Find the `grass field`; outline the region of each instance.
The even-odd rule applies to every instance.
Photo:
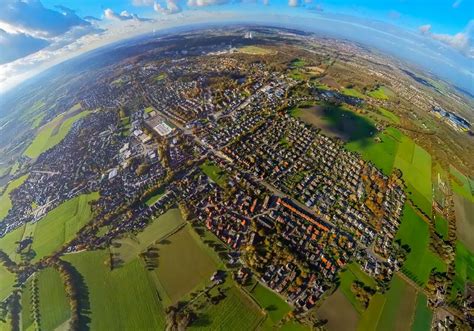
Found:
[[[401,134],[397,129],[390,127],[376,135],[380,140],[380,142],[376,142],[373,138],[368,138],[355,141],[346,144],[346,148],[352,151],[359,153],[363,159],[373,162],[375,166],[383,171],[387,176],[392,172],[394,163],[398,148],[398,140]]]
[[[31,158],[37,158],[40,154],[57,145],[63,140],[75,122],[88,115],[91,111],[83,111],[68,118],[67,113],[58,116],[46,125],[41,128],[34,139],[23,154]]]
[[[0,249],[4,252],[14,261],[18,261],[20,259],[17,255],[16,250],[18,246],[17,242],[21,240],[22,239],[25,228],[25,226],[20,226],[20,227],[10,232],[0,239]]]
[[[325,330],[332,331],[351,331],[356,330],[356,327],[359,321],[359,315],[347,298],[340,290],[338,290],[325,300],[323,303],[317,310],[317,315],[319,319],[327,320],[327,324],[325,324]]]
[[[461,173],[455,167],[451,166],[450,169],[450,173],[452,177],[451,184],[453,191],[474,203],[474,181]]]
[[[395,95],[394,94],[389,88],[388,88],[384,86],[381,86],[376,89],[369,92],[366,94],[374,98],[382,100],[387,100]]]
[[[454,204],[456,220],[456,232],[458,239],[472,251],[474,251],[474,202],[469,200],[465,197],[459,194],[455,193],[454,196]]]
[[[362,99],[364,99],[366,96],[364,94],[353,88],[345,88],[341,90],[341,93],[348,96],[356,97]]]
[[[228,179],[227,176],[224,171],[212,162],[208,160],[206,160],[200,167],[203,172],[217,184],[223,188],[226,188]]]
[[[409,137],[402,135],[401,139],[395,160],[394,167],[401,170],[409,192],[409,196],[417,206],[427,214],[431,216],[432,212],[432,200],[431,155],[422,148],[413,142]]]
[[[37,223],[33,238],[33,242],[31,248],[36,254],[33,260],[37,261],[43,257],[52,253],[64,244],[73,239],[76,233],[91,220],[92,212],[89,203],[90,202],[99,198],[99,193],[91,193],[78,196],[63,203],[49,212],[46,216]]]
[[[114,245],[110,248],[112,253],[115,253],[122,263],[127,263],[138,257],[138,255],[151,245],[168,235],[183,225],[184,221],[179,210],[175,208],[169,210],[162,215],[156,218],[141,232],[134,236],[122,238],[114,241]]]
[[[435,217],[435,227],[436,231],[442,238],[446,240],[448,237],[448,231],[449,229],[447,220],[445,218],[438,214],[436,214]]]
[[[111,271],[106,262],[109,258],[109,250],[101,250],[68,255],[63,258],[71,263],[84,278],[88,300],[90,304],[90,329],[102,331],[113,330],[165,330],[165,314],[157,295],[153,284],[150,280],[145,269],[138,259]]]
[[[202,311],[199,311],[198,318],[189,328],[189,330],[221,330],[230,331],[255,330],[262,320],[264,316],[260,308],[248,297],[239,289],[234,284],[225,291],[225,298],[216,305],[211,304],[207,304]],[[226,283],[232,283],[230,280]]]
[[[20,186],[28,178],[28,174],[23,176],[22,176],[10,182],[4,192],[0,197],[0,220],[2,220],[8,213],[8,212],[12,206],[11,198],[10,197],[10,193]]]
[[[21,303],[21,318],[22,330],[34,329],[33,322],[34,324],[32,308],[33,310],[32,299],[32,290],[33,278],[30,278],[25,284],[22,291],[21,300],[20,305]],[[35,277],[37,276],[32,276]]]
[[[252,296],[263,309],[265,309],[271,322],[278,323],[286,314],[292,310],[291,306],[285,301],[277,294],[271,290],[267,288],[258,282],[256,286],[252,290],[250,293]]]
[[[432,269],[435,268],[439,271],[446,271],[446,266],[440,258],[434,253],[429,250],[429,227],[416,213],[413,208],[406,204],[404,210],[401,224],[396,236],[396,239],[400,239],[403,244],[409,245],[411,250],[402,268],[403,272],[414,281],[421,285],[426,284]]]
[[[307,331],[308,329],[309,328],[293,320],[286,322],[282,327],[277,330],[281,331]]]
[[[385,117],[391,121],[396,124],[399,124],[400,122],[400,118],[392,112],[388,110],[381,107],[379,107],[378,110],[380,111],[381,115]]]
[[[427,303],[427,297],[423,294],[419,293],[417,297],[416,307],[414,319],[411,330],[416,331],[429,331],[431,328],[431,323],[433,315],[432,311],[428,308]]]
[[[0,302],[10,295],[13,289],[13,286],[15,282],[15,275],[11,273],[2,265],[0,265]]]
[[[71,315],[68,301],[62,280],[57,271],[53,269],[49,268],[40,271],[38,277],[39,310],[40,314],[40,325],[43,330],[53,330],[69,319]]]
[[[411,325],[411,317],[414,313],[415,307],[416,292],[398,276],[394,276],[391,282],[390,289],[384,294],[377,293],[373,296],[367,309],[361,316],[357,329],[361,331],[372,330],[386,331],[393,330],[405,330]]]
[[[376,288],[376,284],[374,280],[370,276],[363,272],[359,266],[355,263],[350,263],[346,268],[340,275],[340,285],[339,289],[346,297],[358,313],[362,313],[365,309],[361,303],[357,299],[351,289],[353,282],[357,280],[374,289]]]
[[[209,283],[211,275],[218,269],[218,262],[213,259],[202,246],[203,244],[196,236],[188,225],[166,239],[161,241],[152,247],[155,251],[155,255],[156,265],[150,270],[150,276],[155,282],[165,307],[170,304],[174,304],[196,288]]]
[[[162,189],[158,190],[155,194],[149,197],[145,202],[146,205],[150,206],[157,202],[164,194],[165,192],[163,187]]]
[[[456,246],[455,269],[455,276],[453,280],[453,287],[451,295],[451,299],[455,297],[457,293],[464,293],[465,287],[467,281],[474,282],[474,254],[468,250],[468,249],[461,241],[457,241]]]

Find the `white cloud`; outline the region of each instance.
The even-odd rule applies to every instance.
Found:
[[[441,42],[459,51],[465,55],[469,57],[474,57],[474,46],[473,42],[474,36],[474,20],[471,20],[463,31],[455,34],[454,35],[448,34],[432,33],[432,26],[429,24],[423,25],[419,27],[419,31],[423,34]]]
[[[135,6],[152,6],[154,5],[154,1],[152,0],[132,0],[132,4]]]
[[[75,26],[82,25],[89,25],[90,23],[82,19],[74,13],[74,11],[62,6],[58,8],[61,12],[54,10],[45,8],[39,0],[18,1],[14,0],[0,0],[0,27],[10,33],[16,32],[28,34],[35,37],[46,38],[56,36],[64,33]]]
[[[33,37],[29,35],[22,33],[9,33],[4,30],[0,29],[0,49],[3,49],[0,53],[0,64],[6,63],[28,55],[46,47],[49,43],[47,40]]]
[[[288,0],[288,5],[291,7],[298,7],[300,5],[299,0]]]
[[[155,11],[164,14],[173,14],[181,12],[181,8],[179,5],[177,0],[166,0],[166,4],[165,7],[160,4],[156,2],[155,2],[153,7]]]
[[[419,30],[422,34],[426,34],[430,32],[432,27],[430,24],[425,24],[427,25],[423,25],[418,28]]]
[[[270,5],[269,4],[269,0],[263,0],[263,4],[266,6]]]
[[[226,4],[230,2],[229,0],[188,0],[187,2],[187,6],[192,7],[203,7],[215,5],[221,5]]]
[[[114,12],[112,9],[108,8],[104,10],[104,16],[106,19],[113,20],[125,21],[128,20],[145,21],[149,21],[152,19],[142,18],[137,15],[132,13],[130,13],[125,10],[119,13]]]

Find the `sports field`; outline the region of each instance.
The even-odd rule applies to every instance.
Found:
[[[395,330],[406,330],[410,328],[411,322],[415,312],[416,295],[416,291],[399,277],[395,275],[390,284],[390,289],[384,294],[377,293],[373,296],[367,309],[361,316],[360,322],[358,325],[357,330],[363,331],[370,330],[386,331]]]
[[[151,245],[177,230],[185,223],[180,212],[177,208],[169,210],[162,215],[152,220],[148,226],[141,232],[136,235],[131,235],[127,237],[121,238],[114,241],[114,245],[110,248],[112,253],[116,254],[116,258],[120,259],[120,263],[127,263],[138,257],[138,255]]]
[[[394,167],[401,170],[407,186],[408,188],[409,196],[417,206],[427,214],[431,216],[432,212],[432,200],[431,155],[422,148],[413,142],[409,137],[402,135],[400,139],[400,142],[394,164]]]
[[[64,244],[73,239],[76,233],[91,220],[92,212],[89,203],[90,202],[99,198],[99,194],[97,192],[78,196],[63,203],[46,214],[46,216],[37,223],[34,233],[31,248],[36,254],[33,261],[37,261],[43,257],[52,253]]]
[[[474,253],[470,252],[466,246],[460,241],[456,241],[456,246],[455,269],[455,276],[453,280],[453,287],[451,295],[451,298],[454,298],[458,292],[464,293],[465,287],[467,281],[474,282]]]
[[[151,247],[153,256],[148,258],[155,261],[155,266],[149,267],[151,279],[155,282],[164,305],[174,304],[196,288],[210,283],[210,277],[218,268],[218,262],[204,249],[203,245],[189,225]],[[148,267],[150,263],[148,259],[147,263]]]
[[[110,257],[108,250],[100,250],[67,255],[63,259],[69,261],[83,277],[85,285],[84,292],[90,305],[90,315],[91,321],[89,325],[90,329],[102,331],[113,330],[165,330],[165,314],[153,284],[150,280],[141,262],[137,259],[121,267],[111,271],[107,261]]]
[[[41,128],[34,139],[23,154],[31,158],[37,158],[40,154],[57,145],[63,140],[75,122],[88,115],[91,111],[85,111],[77,113],[77,108],[73,107],[67,113],[59,115],[50,122]]]
[[[340,285],[339,289],[346,297],[358,313],[362,313],[365,309],[361,303],[357,299],[351,289],[351,287],[354,281],[359,281],[370,287],[374,289],[376,288],[376,284],[374,280],[362,270],[359,265],[355,263],[350,263],[346,268],[340,275]]]
[[[255,286],[250,293],[252,296],[262,308],[266,310],[269,320],[274,324],[279,322],[286,314],[292,310],[291,306],[282,298],[277,294],[264,286],[259,282]]]
[[[27,175],[22,176],[10,182],[4,192],[0,197],[0,220],[2,220],[8,213],[8,212],[12,206],[11,198],[10,197],[10,193],[20,186],[28,177],[28,173]]]
[[[425,285],[427,281],[432,268],[436,268],[439,271],[446,271],[446,266],[441,259],[429,249],[429,227],[416,213],[410,205],[406,204],[404,208],[401,224],[397,233],[396,238],[401,240],[402,244],[406,244],[409,245],[411,250],[402,268],[403,272],[414,281],[421,285]]]
[[[415,313],[414,320],[412,326],[412,331],[429,331],[431,328],[431,323],[433,316],[432,311],[428,308],[427,303],[427,299],[424,294],[418,293]]]

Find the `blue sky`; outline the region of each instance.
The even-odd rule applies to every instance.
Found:
[[[11,87],[41,71],[55,64],[89,50],[120,39],[155,30],[194,23],[201,23],[221,21],[252,21],[272,24],[284,22],[305,29],[333,36],[347,38],[374,47],[425,68],[472,92],[474,91],[474,0],[359,0],[353,1],[339,0],[122,0],[0,0],[0,50],[0,91]]]

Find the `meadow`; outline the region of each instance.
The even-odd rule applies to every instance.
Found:
[[[39,325],[41,329],[48,330],[53,330],[69,320],[71,314],[68,299],[67,299],[62,280],[57,271],[50,268],[39,271],[35,276],[37,280],[36,289],[38,299],[37,304],[39,311]],[[32,310],[34,306],[32,302],[32,286],[33,282],[31,278],[23,289],[21,302],[22,308],[22,330],[34,329],[34,323]]]
[[[374,280],[368,275],[355,263],[350,263],[346,268],[339,276],[340,280],[340,284],[339,289],[346,297],[358,313],[362,313],[365,309],[361,303],[357,299],[351,289],[351,287],[354,281],[359,281],[372,288],[376,290],[376,284]]]
[[[438,234],[444,239],[447,240],[448,238],[448,234],[449,228],[447,220],[442,216],[438,214],[436,214],[435,217],[435,229]]]
[[[226,188],[228,179],[227,176],[224,171],[212,162],[208,160],[206,160],[200,167],[203,172],[217,184],[223,188]]]
[[[154,286],[141,262],[137,259],[111,271],[109,264],[110,255],[108,250],[100,250],[67,255],[63,259],[71,263],[83,277],[85,287],[82,292],[87,295],[87,299],[90,306],[90,322],[89,326],[91,330],[165,330],[165,315],[164,310],[159,300]]]
[[[291,306],[282,298],[277,294],[263,285],[258,281],[250,292],[250,294],[256,301],[267,313],[269,320],[274,324],[278,323],[286,314],[292,310]]]
[[[455,275],[453,281],[453,286],[451,294],[451,298],[455,298],[458,292],[464,293],[466,282],[474,282],[474,255],[461,241],[457,241],[456,244],[455,270]]]
[[[422,148],[416,144],[408,137],[402,134],[401,139],[394,164],[394,167],[401,170],[409,192],[409,196],[418,207],[428,215],[432,216],[432,198],[431,155]]]
[[[207,304],[198,314],[198,318],[189,328],[189,330],[224,330],[228,331],[255,330],[260,324],[264,317],[262,310],[250,298],[234,285],[232,285],[225,290],[225,298],[217,304]],[[232,284],[231,280],[225,283]]]
[[[183,226],[185,222],[181,215],[180,211],[176,208],[169,210],[158,217],[154,218],[146,228],[141,232],[135,235],[129,235],[114,241],[112,246],[110,249],[122,263],[127,263],[133,260],[148,247],[154,243],[164,238]]]
[[[78,196],[63,203],[46,214],[46,216],[37,223],[34,233],[31,248],[35,253],[34,262],[52,253],[64,244],[73,239],[78,231],[91,220],[92,214],[91,207],[89,203],[99,198],[99,194],[96,191],[95,193],[85,194]]]
[[[152,267],[148,266],[152,278],[156,284],[164,305],[174,304],[196,288],[200,288],[210,283],[210,277],[217,269],[218,263],[201,247],[202,243],[198,242],[199,239],[194,237],[189,226],[186,226],[170,236],[151,247],[155,256],[156,265]]]
[[[394,93],[388,87],[384,86],[379,86],[377,89],[370,91],[366,94],[369,95],[371,97],[381,100],[387,100],[394,96]]]
[[[356,89],[352,88],[343,88],[341,91],[341,93],[348,96],[355,97],[362,99],[366,98],[366,96],[362,93]]]
[[[424,294],[418,293],[415,313],[414,320],[412,326],[412,331],[429,331],[431,328],[431,323],[433,316],[432,311],[428,308],[427,303],[427,298]]]
[[[366,311],[362,313],[360,322],[356,329],[362,331],[369,330],[378,330],[382,331],[397,330],[404,330],[409,329],[413,315],[415,311],[416,295],[416,290],[406,283],[399,276],[394,276],[390,284],[390,288],[385,294],[376,293],[372,298]]]
[[[8,213],[8,212],[12,206],[11,197],[10,198],[10,193],[20,186],[28,178],[28,174],[26,174],[10,182],[7,187],[3,193],[0,197],[0,220],[2,220]]]
[[[415,282],[421,285],[426,284],[432,269],[435,268],[439,271],[446,271],[446,266],[441,259],[429,249],[429,227],[407,203],[404,208],[401,224],[397,233],[396,239],[400,239],[402,244],[407,244],[411,249],[403,266],[402,271]]]
[[[66,113],[59,115],[50,122],[39,129],[37,135],[25,151],[24,155],[34,159],[44,152],[60,143],[65,137],[75,122],[88,115],[91,111],[85,111],[77,113],[77,107],[73,107]]]
[[[451,186],[454,192],[462,196],[473,203],[474,203],[474,181],[461,173],[455,167],[451,166],[450,168],[451,182]]]
[[[15,284],[15,275],[11,273],[2,265],[0,265],[0,301],[4,300],[5,298],[9,296],[13,289],[13,285]]]

